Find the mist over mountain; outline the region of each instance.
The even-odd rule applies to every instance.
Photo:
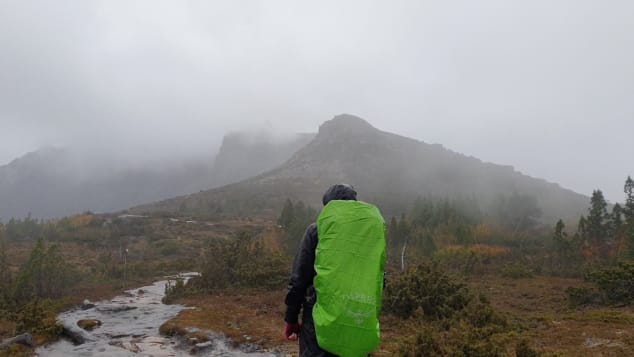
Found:
[[[386,215],[393,215],[408,211],[417,197],[462,197],[475,198],[483,209],[488,209],[501,197],[516,195],[527,195],[535,198],[546,222],[558,218],[575,218],[585,211],[588,197],[563,188],[554,183],[524,175],[511,167],[489,163],[451,151],[438,144],[429,144],[413,139],[378,130],[359,117],[344,114],[322,124],[317,135],[282,165],[265,173],[238,183],[190,195],[138,207],[132,210],[139,212],[167,211],[197,214],[216,214],[239,215],[267,214],[274,216],[287,198],[301,200],[313,206],[320,205],[322,194],[329,185],[340,182],[352,184],[357,190],[360,199],[378,204]]]
[[[120,210],[136,204],[183,194],[211,187],[210,158],[192,159],[180,161],[173,161],[159,165],[117,165],[116,159],[106,156],[85,154],[71,148],[44,148],[25,155],[0,168],[0,218],[5,222],[12,217],[21,218],[29,214],[37,218],[54,218],[85,211],[104,212]]]
[[[290,158],[292,154],[312,140],[316,134],[312,133],[288,134],[278,134],[270,131],[260,130],[255,132],[233,132],[224,136],[219,152],[214,162],[213,171],[213,185],[219,186],[242,180],[264,172],[280,165]]]
[[[282,164],[296,151],[308,143],[316,134],[290,134],[261,129],[246,131],[236,131],[225,135],[217,155],[202,153],[194,157],[181,156],[166,160],[160,158],[142,161],[110,153],[89,152],[76,147],[48,147],[26,154],[6,165],[0,167],[0,220],[6,221],[11,218],[22,218],[29,214],[37,218],[54,218],[85,211],[102,212],[118,211],[136,205],[208,189],[249,178]]]

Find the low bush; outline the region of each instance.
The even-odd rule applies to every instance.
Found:
[[[540,353],[529,346],[528,342],[525,340],[521,340],[517,345],[515,351],[516,357],[539,357]]]
[[[246,234],[242,234],[233,240],[214,239],[210,241],[204,256],[201,271],[201,280],[199,284],[207,290],[220,289],[230,287],[260,288],[273,289],[283,286],[288,276],[290,263],[287,258],[279,254],[266,251],[256,236],[252,237]]]
[[[28,332],[30,333],[44,336],[48,338],[53,338],[61,333],[61,326],[56,322],[57,309],[51,300],[43,299],[36,299],[24,305],[16,314],[16,333],[23,333]]]
[[[494,310],[487,298],[481,295],[476,298],[464,284],[453,279],[439,268],[437,264],[421,264],[388,282],[383,306],[386,311],[403,318],[414,317],[410,322],[416,325],[416,333],[400,342],[398,353],[401,357],[435,356],[471,356],[492,357],[505,356],[506,346],[509,342],[506,333],[512,329],[505,317]],[[421,314],[422,319],[414,319]]]
[[[173,281],[169,280],[167,282],[164,289],[165,295],[162,299],[162,303],[169,304],[177,299],[181,298],[187,295],[187,291],[185,285],[184,279],[180,278]]]
[[[404,318],[412,316],[415,311],[421,310],[426,319],[438,319],[450,317],[457,311],[464,309],[472,298],[465,284],[457,281],[440,269],[437,264],[426,263],[416,266],[388,281],[382,306],[385,311]]]
[[[530,278],[534,276],[534,274],[532,270],[524,265],[522,264],[516,263],[514,264],[508,264],[504,266],[500,269],[500,274],[504,277],[515,279]]]
[[[566,290],[571,307],[576,307],[585,305],[596,304],[600,304],[604,301],[601,295],[596,289],[585,287],[568,287]]]
[[[606,303],[613,304],[621,304],[628,305],[634,303],[634,261],[619,262],[616,266],[595,270],[587,274],[586,279],[596,284]]]
[[[510,252],[509,248],[494,245],[484,244],[475,244],[467,246],[457,245],[453,245],[447,246],[435,252],[433,259],[444,267],[464,274],[477,274],[490,271],[501,264],[508,259]]]
[[[508,324],[505,318],[493,311],[486,299],[473,299],[465,309],[451,318],[438,321],[423,322],[414,336],[406,339],[399,346],[399,355],[403,357],[410,357],[427,356],[431,357],[450,356],[459,356],[463,357],[472,356],[490,357],[505,356],[507,341],[505,334],[509,328]]]

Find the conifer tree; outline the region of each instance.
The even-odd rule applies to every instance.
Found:
[[[614,206],[610,215],[610,227],[609,235],[611,238],[613,243],[616,247],[615,252],[619,255],[627,254],[626,253],[627,248],[626,245],[625,227],[623,223],[623,209],[617,202]]]
[[[6,245],[3,226],[0,223],[0,308],[7,303],[10,297],[11,285],[11,275],[8,262],[6,249]]]
[[[26,263],[21,267],[19,275],[16,282],[16,286],[14,298],[18,303],[27,303],[33,298],[42,296],[44,280],[44,265],[46,250],[45,243],[42,237],[40,237],[32,250]]]
[[[284,228],[287,229],[292,224],[294,212],[293,202],[289,199],[287,199],[284,205],[279,218],[278,220],[278,224]]]
[[[388,245],[393,246],[397,246],[400,242],[398,234],[399,231],[398,224],[396,217],[393,216],[390,221],[389,226],[388,224],[386,238]]]
[[[570,249],[570,245],[567,239],[567,234],[564,229],[565,229],[565,225],[561,219],[559,219],[555,226],[555,230],[553,236],[553,242],[556,254],[556,261],[554,261],[552,265],[558,270],[562,270],[561,269],[563,265],[566,260],[566,255]]]
[[[634,181],[629,175],[624,186],[624,191],[626,195],[626,199],[625,206],[623,210],[623,214],[625,218],[624,226],[626,254],[625,253],[626,257],[634,260]]]
[[[608,257],[611,240],[609,234],[611,230],[609,216],[607,209],[607,203],[601,190],[595,190],[592,194],[586,228],[586,239],[590,246],[597,250],[597,252],[600,258],[604,259]]]

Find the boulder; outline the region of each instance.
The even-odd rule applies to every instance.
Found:
[[[87,310],[95,307],[95,304],[90,302],[88,299],[85,299],[82,304],[81,307],[82,310]]]

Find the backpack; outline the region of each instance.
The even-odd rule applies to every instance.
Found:
[[[317,299],[313,309],[313,316],[317,340],[320,348],[342,357],[357,357],[364,356],[373,351],[379,343],[379,324],[378,317],[381,306],[385,257],[385,223],[379,211],[375,206],[361,201],[332,200],[323,208],[317,220],[318,241],[315,256],[315,270],[314,287]]]

